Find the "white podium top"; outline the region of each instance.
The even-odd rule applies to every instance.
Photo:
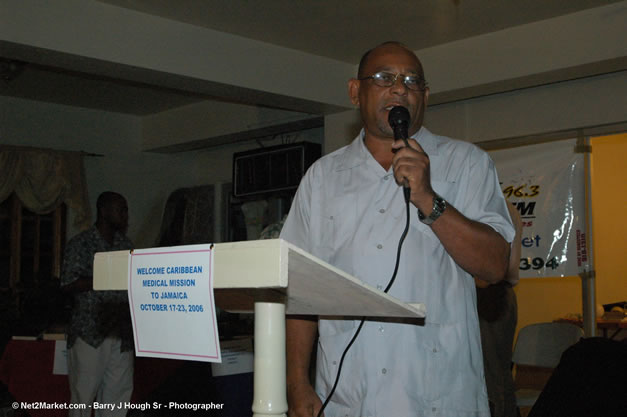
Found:
[[[363,283],[357,279],[281,239],[272,239],[214,244],[214,286],[217,306],[227,310],[252,310],[254,301],[276,300],[286,302],[286,314],[301,314],[345,316],[396,317],[424,318],[426,310],[423,303],[408,304]],[[129,276],[128,263],[129,251],[97,252],[94,261],[94,290],[127,290]]]

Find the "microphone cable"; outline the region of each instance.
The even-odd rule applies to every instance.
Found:
[[[401,250],[404,241],[408,233],[410,224],[410,188],[404,185],[403,190],[406,209],[406,224],[399,240],[394,270],[391,278],[383,292],[388,293],[396,278],[399,267]],[[341,373],[342,368],[345,357],[350,348],[353,344],[358,336],[362,328],[366,318],[362,318],[358,327],[355,333],[345,349],[342,353],[335,381],[332,388],[317,415],[317,417],[321,417],[324,410],[330,401],[337,387]]]

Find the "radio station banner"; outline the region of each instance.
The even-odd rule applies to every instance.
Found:
[[[189,245],[184,246],[144,249],[132,251],[128,261],[130,270],[128,288],[135,343],[136,356],[142,356],[213,362],[221,362],[221,356],[213,290],[213,245]]]
[[[571,139],[489,152],[497,169],[503,192],[507,200],[515,205],[521,216],[523,224],[522,235],[522,250],[519,268],[521,278],[576,276],[585,269],[589,269],[589,258],[586,245],[587,231],[585,220],[585,185],[584,154],[574,152],[576,140]]]

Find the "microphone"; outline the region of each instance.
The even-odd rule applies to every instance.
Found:
[[[401,106],[394,106],[390,111],[388,117],[388,124],[392,127],[394,134],[394,139],[402,139],[407,147],[409,147],[408,140],[408,130],[410,118],[409,112],[405,107]]]
[[[410,118],[408,110],[402,106],[395,106],[390,111],[388,117],[388,122],[393,130],[395,139],[402,139],[406,147],[409,147],[408,140],[408,130]],[[406,204],[410,199],[411,190],[406,179],[403,180],[403,190]]]

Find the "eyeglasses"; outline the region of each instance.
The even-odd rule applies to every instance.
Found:
[[[416,91],[422,91],[426,89],[427,83],[423,77],[415,75],[395,74],[381,71],[366,77],[360,78],[357,80],[363,80],[372,79],[375,85],[382,87],[392,87],[396,82],[399,77],[400,77],[403,84],[408,89]]]

